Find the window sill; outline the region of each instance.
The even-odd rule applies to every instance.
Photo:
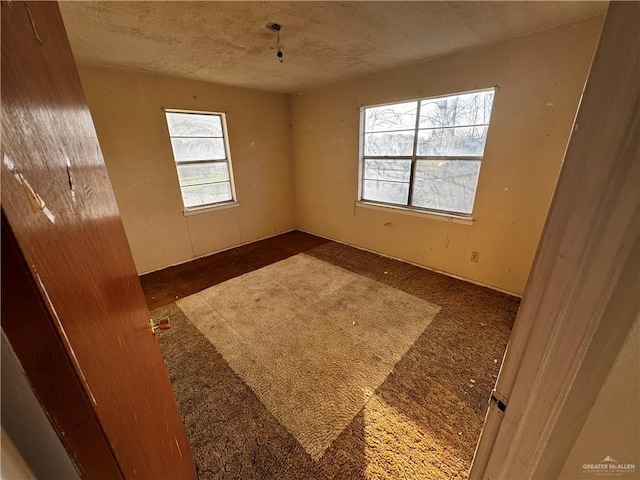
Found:
[[[473,225],[476,220],[470,217],[458,216],[450,214],[419,210],[400,206],[384,205],[363,201],[358,201],[354,204],[358,207],[376,210],[387,211],[395,211],[398,213],[411,215],[441,221],[466,225]]]
[[[185,217],[203,213],[205,213],[232,208],[239,207],[241,203],[237,202],[228,202],[226,203],[206,206],[200,207],[196,207],[184,210],[183,214]]]

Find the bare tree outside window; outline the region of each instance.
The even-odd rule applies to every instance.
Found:
[[[362,200],[368,201],[464,215],[470,215],[473,208],[480,167],[486,141],[495,89],[366,108],[363,109],[364,129],[363,133]]]
[[[233,189],[224,115],[220,113],[206,113],[168,110],[165,112],[185,210],[195,209],[233,201]]]

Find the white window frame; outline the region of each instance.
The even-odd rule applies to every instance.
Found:
[[[222,129],[224,149],[226,158],[221,160],[216,159],[208,160],[196,160],[185,162],[177,162],[172,148],[172,154],[174,162],[174,166],[178,175],[178,180],[185,216],[201,213],[214,210],[238,206],[236,194],[235,183],[228,134],[226,112],[215,112],[166,108],[162,110],[165,114],[165,122],[170,140],[177,137],[171,135],[166,117],[166,113],[177,113],[203,115],[216,116],[220,117]],[[189,207],[186,206],[182,194],[182,187],[178,172],[178,164],[207,164],[210,163],[226,163],[228,169],[231,194],[231,200],[198,205]],[[218,137],[205,137],[208,138],[220,138]]]
[[[407,100],[371,105],[361,106],[360,112],[359,159],[358,186],[358,203],[364,206],[372,206],[382,208],[390,208],[426,214],[472,220],[473,210],[477,196],[477,184],[474,193],[474,202],[470,213],[423,207],[411,205],[414,185],[416,160],[444,160],[448,161],[467,160],[482,162],[484,154],[477,156],[423,156],[417,155],[418,137],[419,128],[421,102],[428,100],[458,96],[475,93],[494,92],[494,97],[490,117],[488,123],[469,126],[487,126],[487,138],[497,91],[497,87],[486,88]],[[372,108],[390,105],[405,104],[403,103],[416,102],[417,106],[412,155],[374,156],[364,154],[365,148],[364,144],[365,140],[366,110]],[[411,164],[407,204],[394,203],[368,199],[364,198],[364,171],[365,159],[396,160],[410,160]],[[478,174],[480,175],[481,167]]]

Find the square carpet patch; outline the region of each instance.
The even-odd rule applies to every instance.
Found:
[[[298,441],[315,461],[319,459],[330,445],[349,424],[440,310],[439,306],[378,282],[304,254],[300,254],[212,287],[175,302],[189,320],[211,342],[233,370],[252,390],[269,411]]]

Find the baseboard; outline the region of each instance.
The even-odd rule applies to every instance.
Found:
[[[464,277],[413,262],[377,251],[356,245],[323,235],[302,229],[296,228],[295,230],[322,238],[354,248],[381,256],[387,258],[405,263],[427,270],[453,278],[480,286],[512,296],[519,298],[522,298],[522,294],[517,293],[491,285],[487,284]]]
[[[148,274],[183,264],[202,258],[203,258],[237,248],[281,235],[292,232],[298,230],[298,229],[293,228],[288,230],[282,231],[269,236],[263,237],[246,242],[238,244],[222,249],[201,255],[197,256],[161,267],[151,270],[140,273],[138,273],[138,277]]]
[[[397,257],[340,240],[324,235],[299,228],[293,228],[288,230],[283,231],[264,237],[259,238],[251,241],[238,244],[222,249],[188,259],[155,269],[143,272],[137,275],[140,276],[155,272],[183,264],[188,262],[220,253],[281,235],[295,231],[298,231],[339,243],[347,246],[378,255],[387,258],[405,263],[427,270],[453,278],[480,286],[512,296],[522,299],[522,294],[517,293],[488,284],[433,268]]]

